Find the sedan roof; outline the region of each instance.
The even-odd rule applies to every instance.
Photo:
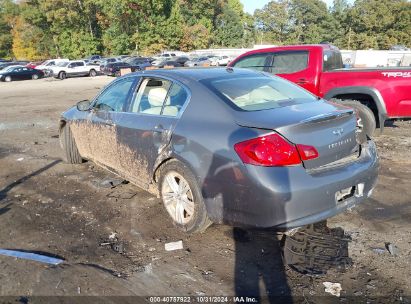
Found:
[[[195,81],[206,79],[218,78],[238,76],[249,76],[251,77],[260,76],[265,73],[247,69],[231,68],[192,68],[188,69],[186,68],[182,69],[178,69],[155,70],[150,70],[139,73],[148,74],[169,77],[177,77],[181,79],[185,79]]]

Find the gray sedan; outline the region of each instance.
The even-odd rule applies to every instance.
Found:
[[[223,223],[238,226],[292,228],[324,220],[362,202],[370,196],[376,183],[379,164],[375,146],[372,140],[361,142],[356,135],[356,115],[351,109],[319,99],[296,85],[280,78],[255,71],[229,68],[158,70],[135,73],[116,79],[91,101],[82,101],[62,114],[60,125],[61,144],[68,163],[81,163],[85,159],[90,160],[161,198],[168,213],[177,226],[188,232],[204,231],[211,223]]]

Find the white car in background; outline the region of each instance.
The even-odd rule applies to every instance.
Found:
[[[70,60],[67,58],[64,59],[53,59],[47,60],[42,63],[34,68],[38,69],[36,70],[41,70],[43,71],[48,69],[53,66],[57,65],[58,63],[67,62]]]
[[[56,78],[63,79],[70,77],[87,76],[93,77],[97,76],[98,72],[100,72],[100,67],[97,65],[87,65],[84,60],[78,60],[74,61],[62,62],[54,66],[50,67],[50,71],[52,76]]]
[[[216,65],[219,66],[225,66],[229,64],[232,60],[232,58],[228,56],[224,55],[222,56],[220,56],[216,61]]]

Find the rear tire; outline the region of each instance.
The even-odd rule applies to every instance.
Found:
[[[58,76],[59,79],[63,80],[67,78],[67,76],[65,72],[60,72]]]
[[[121,77],[121,72],[120,71],[116,71],[115,73],[115,77]]]
[[[79,164],[83,162],[83,160],[78,150],[73,136],[70,128],[67,124],[61,129],[60,134],[60,141],[64,154],[64,161],[71,164]]]
[[[376,119],[371,109],[364,105],[360,101],[354,100],[336,100],[337,103],[353,108],[357,113],[358,117],[357,121],[357,125],[359,129],[358,136],[361,142],[367,141],[367,136],[370,138],[374,136],[376,128]]]
[[[159,186],[159,190],[164,206],[172,219],[175,226],[188,233],[197,233],[205,231],[212,223],[208,216],[200,188],[194,175],[189,168],[182,163],[176,160],[171,160],[163,165],[160,169]],[[175,199],[172,196],[176,194],[171,189],[168,179],[175,177],[176,186],[182,187],[183,183],[188,186],[187,190],[180,192],[181,195],[187,203],[191,203],[191,208],[184,208],[183,215],[180,221],[177,220],[175,214],[179,213],[177,205],[174,206]],[[192,208],[192,211],[186,213],[186,210]]]
[[[96,77],[97,76],[97,72],[93,69],[91,69],[89,73],[89,76],[92,77]]]

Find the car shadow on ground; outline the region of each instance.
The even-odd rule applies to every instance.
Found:
[[[53,167],[62,161],[60,160],[54,160],[54,161],[39,169],[19,179],[0,190],[0,202],[5,199],[6,199],[9,192],[15,187],[25,182],[31,178],[38,175],[47,170]]]
[[[282,255],[281,245],[276,233],[273,229],[261,229],[233,227],[230,236],[234,239],[235,249],[234,284],[235,296],[246,301],[246,297],[253,298],[259,302],[280,303],[292,303],[291,289],[288,285]],[[212,202],[222,215],[224,223],[233,225],[237,217],[242,217],[239,222],[250,217],[258,218],[258,214],[263,214],[267,211],[270,215],[274,213],[280,218],[286,218],[285,211],[278,204],[274,208],[263,204],[261,196],[250,197],[249,181],[242,169],[242,164],[230,162],[225,156],[232,152],[226,150],[214,152],[203,188],[203,195],[205,199]],[[290,184],[287,170],[280,170],[282,175],[282,193],[290,193]],[[228,146],[233,146],[243,135],[240,129],[233,132],[228,140]],[[260,136],[254,130],[248,130],[250,138]],[[227,187],[234,187],[233,191],[227,191]],[[292,197],[285,195],[283,199],[287,200]],[[259,185],[261,181],[252,181]],[[260,205],[265,210],[258,210]]]

